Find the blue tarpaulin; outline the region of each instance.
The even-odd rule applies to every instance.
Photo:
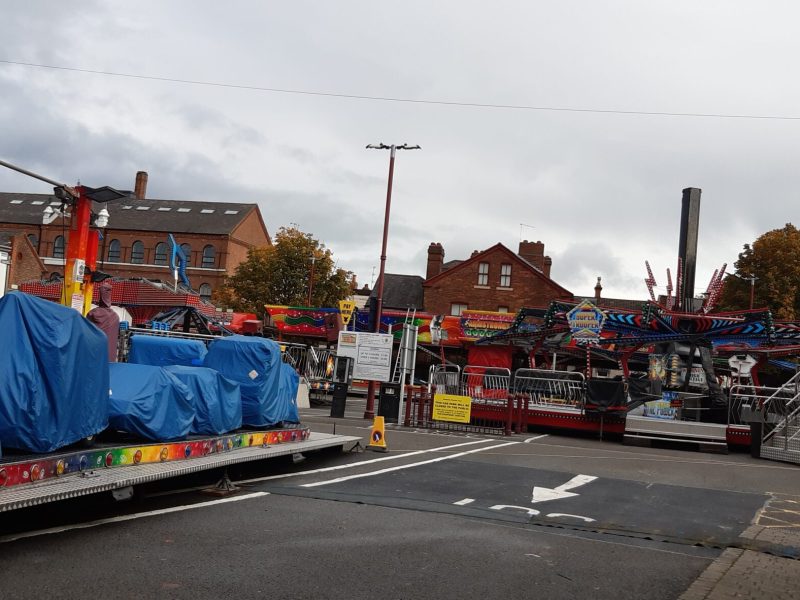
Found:
[[[132,335],[130,343],[130,351],[128,359],[129,363],[157,366],[169,366],[173,365],[192,366],[202,366],[207,351],[204,343],[198,340],[171,338],[153,335]]]
[[[275,342],[264,338],[236,335],[212,341],[204,365],[241,384],[243,425],[258,427],[274,425],[286,420],[296,421],[296,410],[292,413],[291,407],[287,406],[286,394],[281,395],[280,389],[281,369],[282,362],[279,345]]]
[[[109,423],[111,428],[135,434],[148,440],[159,441],[167,441],[185,438],[189,434],[195,415],[192,393],[188,387],[172,374],[162,367],[121,363],[110,364],[110,414]]]
[[[0,443],[4,446],[35,452],[50,452],[96,434],[105,429],[108,423],[109,405],[108,397],[109,383],[108,353],[106,336],[73,309],[18,292],[10,292],[0,299],[0,329],[4,340],[0,345]]]
[[[297,407],[297,396],[299,385],[299,376],[293,367],[287,363],[281,362],[281,368],[279,390],[279,397],[280,403],[284,408],[284,413],[281,420],[285,422],[296,423],[300,423]]]
[[[192,434],[201,434],[220,435],[231,431],[240,428],[242,423],[242,410],[240,385],[212,369],[203,367],[169,366],[164,369],[176,377],[188,387],[192,393],[194,406],[196,413],[191,430]]]

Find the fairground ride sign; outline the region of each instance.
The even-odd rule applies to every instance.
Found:
[[[586,343],[595,342],[599,339],[606,317],[602,311],[589,301],[584,301],[568,312],[566,316],[574,340],[581,343]]]

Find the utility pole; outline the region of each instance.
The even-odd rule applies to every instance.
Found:
[[[422,148],[418,145],[411,146],[407,144],[397,145],[388,145],[381,143],[367,145],[366,149],[390,150],[390,157],[384,223],[378,282],[376,313],[374,332],[379,334],[382,311],[385,267],[387,250],[388,230],[390,213],[393,178],[396,150],[418,150]],[[375,382],[370,380],[368,386],[367,401],[364,416],[365,420],[374,418]],[[398,422],[403,417],[398,414]]]
[[[314,277],[315,257],[313,254],[311,257],[311,263],[309,283],[308,292],[307,306],[312,308],[312,298]]]
[[[754,287],[755,281],[759,279],[753,275],[747,276],[740,275],[736,273],[731,273],[736,277],[744,281],[750,281],[750,291],[749,308],[752,310],[754,307]]]

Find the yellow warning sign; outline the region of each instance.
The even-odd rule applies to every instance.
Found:
[[[445,421],[463,423],[469,423],[471,411],[471,398],[468,396],[464,396],[448,394],[437,394],[434,395],[432,420]]]
[[[342,300],[344,301],[339,301],[339,308],[342,319],[342,321],[345,326],[348,325],[352,315],[355,309],[355,302]]]

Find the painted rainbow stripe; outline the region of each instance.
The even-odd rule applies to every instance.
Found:
[[[4,488],[56,478],[91,470],[145,464],[180,461],[252,447],[261,447],[307,440],[311,431],[306,427],[265,431],[240,432],[217,437],[175,442],[92,449],[53,456],[41,456],[36,459],[0,464],[0,496]]]

